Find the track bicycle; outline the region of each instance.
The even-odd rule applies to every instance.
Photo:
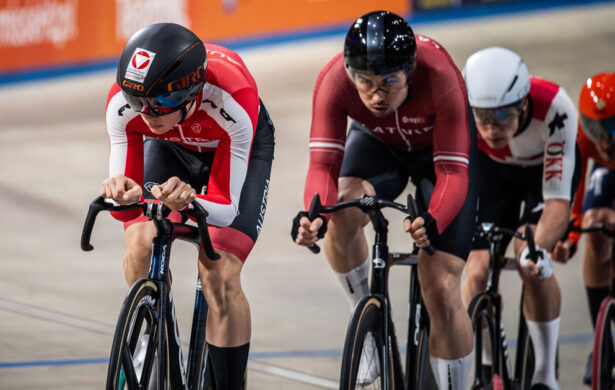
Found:
[[[609,295],[602,301],[595,324],[593,344],[592,365],[591,386],[592,390],[611,390],[615,389],[615,275],[613,272],[615,269],[615,239],[612,244],[611,260],[612,266],[612,276]],[[583,233],[600,232],[612,239],[615,238],[615,224],[601,224],[584,228],[579,228],[571,225],[568,230]]]
[[[196,218],[197,227],[191,225],[172,223],[167,218],[171,210],[161,202],[140,202],[126,206],[115,206],[99,196],[90,205],[81,237],[81,247],[85,252],[93,249],[90,240],[97,214],[101,211],[118,212],[139,209],[155,224],[157,234],[153,240],[152,256],[148,277],[135,282],[126,296],[117,321],[109,362],[106,390],[130,389],[213,389],[212,376],[208,374],[205,337],[205,325],[207,313],[207,305],[203,295],[201,282],[197,280],[194,311],[187,365],[185,369],[169,277],[170,250],[173,241],[177,238],[202,246],[209,259],[214,260],[220,258],[214,251],[209,237],[206,221],[207,213],[198,202],[190,202],[187,209],[180,212],[183,216]]]
[[[498,291],[500,274],[502,269],[515,269],[516,262],[514,258],[506,258],[502,256],[505,237],[516,238],[527,242],[531,259],[536,261],[537,257],[533,233],[530,225],[526,223],[524,233],[496,226],[492,223],[483,223],[476,227],[476,236],[486,239],[489,244],[489,262],[487,286],[485,290],[474,296],[469,305],[468,311],[472,324],[475,337],[474,352],[474,371],[471,388],[475,390],[486,389],[502,389],[529,390],[534,369],[534,351],[523,313],[523,288],[521,292],[516,354],[515,356],[514,373],[511,369],[511,364],[508,352],[508,345],[502,321],[502,298]],[[483,329],[487,327],[492,360],[488,365],[482,361],[483,341]],[[507,267],[508,263],[513,266]]]
[[[408,194],[408,206],[373,196],[364,195],[360,198],[323,207],[318,193],[313,198],[308,214],[309,219],[313,220],[323,213],[330,213],[349,207],[356,207],[368,214],[375,232],[375,238],[372,250],[370,293],[359,301],[354,309],[347,329],[341,366],[340,389],[370,388],[377,389],[438,389],[430,367],[428,347],[429,329],[429,321],[426,309],[422,299],[417,271],[418,261],[417,250],[412,253],[389,252],[387,243],[388,223],[381,210],[385,208],[393,208],[413,218],[418,214],[412,196]],[[410,267],[410,280],[408,326],[408,333],[406,351],[405,374],[402,367],[398,344],[392,319],[388,289],[388,278],[389,270],[392,265],[405,265]],[[376,346],[375,359],[363,362],[370,370],[372,365],[377,364],[381,374],[370,384],[358,384],[358,375],[364,343],[368,335],[372,336]],[[320,250],[315,245],[311,250],[316,253]],[[433,248],[429,247],[428,251],[433,255]]]

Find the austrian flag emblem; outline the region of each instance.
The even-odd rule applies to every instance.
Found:
[[[140,48],[136,48],[130,61],[126,69],[125,78],[141,83],[143,82],[156,55],[156,53]]]

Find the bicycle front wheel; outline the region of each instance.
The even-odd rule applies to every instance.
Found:
[[[614,339],[615,325],[615,300],[609,296],[601,305],[599,313],[596,322],[594,334],[594,340],[592,364],[592,378],[591,380],[592,390],[596,390],[611,389],[615,388],[615,373],[613,372],[615,367],[615,343]]]
[[[136,282],[130,290],[122,306],[117,323],[109,361],[106,390],[135,389],[147,389],[150,381],[155,382],[155,375],[151,372],[156,371],[157,364],[154,360],[158,357],[156,352],[158,344],[158,319],[160,315],[160,293],[159,286],[151,280],[143,279]]]
[[[383,335],[383,303],[375,297],[368,296],[360,301],[354,311],[348,327],[342,360],[340,383],[340,389],[347,390],[353,390],[357,388],[366,389],[384,389],[381,371],[383,364],[382,357]],[[391,377],[389,383],[394,383]],[[391,358],[391,368],[393,363]]]
[[[480,293],[472,299],[468,308],[468,314],[472,324],[474,336],[474,374],[472,374],[472,383],[471,388],[475,390],[501,388],[503,379],[496,372],[503,373],[505,369],[504,365],[506,361],[501,349],[494,345],[496,326],[495,319],[493,313],[493,304],[491,295]],[[499,357],[500,368],[496,371],[493,366],[493,362],[483,362],[483,351],[487,352],[487,355],[494,357],[496,353],[500,353]],[[488,339],[483,339],[483,330],[485,326],[488,331]]]

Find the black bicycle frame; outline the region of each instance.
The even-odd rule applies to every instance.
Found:
[[[166,218],[170,210],[161,203],[157,204],[151,201],[125,206],[115,206],[105,201],[102,197],[97,197],[90,205],[82,233],[81,240],[81,248],[85,251],[90,251],[94,249],[90,243],[90,239],[97,215],[101,210],[116,211],[125,211],[135,209],[141,209],[156,226],[157,234],[153,239],[152,248],[152,253],[148,278],[152,280],[158,285],[160,292],[160,310],[166,316],[158,315],[158,331],[160,335],[158,349],[160,355],[165,356],[167,345],[169,349],[168,353],[170,367],[177,367],[169,370],[171,387],[188,389],[188,385],[195,388],[205,371],[201,373],[194,372],[198,367],[197,363],[198,351],[202,350],[205,339],[205,326],[207,314],[207,304],[203,295],[200,280],[197,279],[194,313],[189,350],[188,368],[184,369],[181,344],[172,293],[168,282],[170,255],[173,239],[179,238],[202,246],[209,259],[215,262],[220,256],[214,252],[207,229],[206,218],[208,214],[197,202],[193,202],[181,213],[196,218],[198,227],[175,224]],[[162,387],[165,382],[167,372],[166,359],[158,358],[158,388]],[[181,231],[175,231],[176,227],[182,227]]]
[[[370,290],[370,294],[375,296],[381,301],[385,315],[383,319],[384,341],[382,354],[383,372],[391,372],[391,376],[383,375],[384,381],[383,386],[385,389],[392,388],[392,384],[386,382],[389,377],[396,379],[395,388],[404,388],[403,378],[399,350],[390,309],[390,298],[388,294],[388,285],[389,271],[391,264],[389,260],[389,251],[387,243],[388,231],[387,222],[382,213],[379,209],[368,210],[368,214],[375,232],[375,239],[372,249],[372,253],[373,271],[371,277]],[[393,367],[390,367],[390,362],[388,356],[393,356]]]
[[[513,230],[497,227],[492,225],[482,232],[489,243],[490,262],[487,287],[483,293],[489,295],[494,309],[494,323],[487,323],[495,339],[491,341],[502,353],[494,353],[492,365],[494,373],[498,374],[503,381],[506,389],[521,380],[522,363],[518,353],[516,354],[514,372],[514,377],[510,370],[510,361],[506,339],[503,333],[501,313],[502,303],[502,298],[499,292],[499,280],[502,268],[502,244],[501,239],[495,236],[500,235],[507,235],[511,237],[527,241],[530,257],[534,262],[537,257],[532,229],[527,223],[526,226],[525,235]],[[522,350],[527,346],[523,345],[527,331],[523,309],[524,288],[522,288],[520,299],[518,332],[517,337],[518,342],[517,351]],[[482,338],[478,336],[475,353],[481,353],[482,347]],[[481,367],[475,367],[475,378],[481,378]],[[503,355],[506,361],[500,361]]]

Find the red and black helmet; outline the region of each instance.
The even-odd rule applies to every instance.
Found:
[[[186,28],[177,24],[169,23],[160,23],[147,26],[134,33],[128,41],[120,58],[117,74],[117,82],[121,88],[128,103],[134,110],[154,115],[161,115],[181,109],[194,100],[203,88],[206,79],[207,61],[206,51],[203,43],[196,35]]]

